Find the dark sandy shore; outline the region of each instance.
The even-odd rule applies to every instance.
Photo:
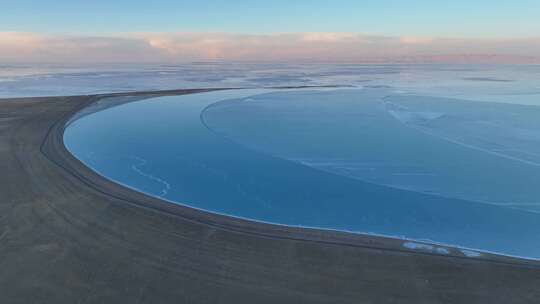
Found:
[[[451,254],[441,255],[428,251],[408,251],[400,240],[335,232],[290,228],[233,219],[163,202],[112,183],[90,171],[66,151],[62,139],[64,125],[74,113],[93,102],[110,95],[93,96],[7,99],[0,100],[0,233],[0,303],[405,303],[540,303],[540,263],[486,254],[479,258],[467,258],[457,249],[447,248]],[[177,91],[115,94],[149,96],[195,93],[202,90],[181,90]]]

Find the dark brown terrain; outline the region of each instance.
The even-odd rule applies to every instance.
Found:
[[[110,182],[89,170],[66,151],[62,139],[65,122],[78,110],[106,95],[92,96],[7,99],[0,100],[0,303],[398,303],[402,304],[473,303],[540,303],[540,264],[533,262],[485,254],[480,258],[466,258],[457,249],[449,248],[450,255],[439,255],[428,252],[405,250],[400,240],[309,229],[290,228],[233,219],[167,203],[144,195]],[[130,95],[150,96],[195,93],[202,90],[186,90],[150,93],[135,93]]]

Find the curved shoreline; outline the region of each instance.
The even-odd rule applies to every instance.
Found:
[[[389,235],[364,232],[349,231],[340,229],[324,228],[313,226],[283,224],[261,220],[199,208],[186,203],[172,201],[140,190],[102,175],[101,173],[89,167],[71,153],[65,145],[63,133],[71,121],[83,111],[87,109],[91,110],[97,102],[104,102],[94,111],[99,111],[127,103],[149,98],[134,98],[134,96],[127,96],[126,101],[118,103],[113,100],[98,99],[91,104],[78,111],[64,123],[61,136],[62,142],[57,144],[63,148],[59,151],[64,159],[71,157],[77,160],[82,166],[64,168],[75,173],[89,170],[108,182],[133,191],[126,200],[133,204],[140,204],[147,206],[146,202],[141,202],[142,198],[135,194],[141,194],[155,200],[151,207],[188,219],[196,219],[202,224],[216,226],[234,231],[266,237],[282,238],[301,241],[312,241],[330,244],[409,253],[438,255],[456,258],[473,258],[464,252],[474,252],[474,259],[503,263],[518,263],[522,260],[537,262],[540,268],[540,261],[533,258],[526,258],[448,244],[426,240],[421,240]],[[222,101],[216,101],[204,106],[202,112],[198,115],[202,125],[212,133],[217,134],[206,125],[201,116],[206,109]],[[372,240],[365,244],[365,240],[372,237],[381,243],[379,245],[371,244]],[[294,232],[294,235],[283,235],[282,230],[292,229],[289,233]],[[108,195],[115,196],[116,191],[112,190]],[[92,180],[86,180],[89,184],[96,185]],[[407,246],[407,244],[416,244],[416,246]],[[505,259],[516,259],[511,261]],[[233,140],[228,140],[236,144]]]
[[[540,266],[537,262],[487,254],[480,258],[437,254],[428,251],[404,249],[402,240],[341,232],[279,226],[232,218],[165,202],[111,182],[89,169],[68,152],[63,143],[64,124],[79,110],[102,98],[119,95],[104,94],[91,96],[18,99],[0,103],[0,116],[8,118],[0,122],[3,132],[0,138],[0,156],[6,165],[6,173],[9,177],[2,190],[7,196],[2,205],[0,254],[4,268],[0,278],[0,293],[7,302],[27,302],[39,295],[48,302],[69,303],[81,300],[85,302],[176,302],[181,300],[200,303],[256,300],[260,302],[348,302],[399,301],[403,303],[490,303],[497,300],[507,303],[533,303],[540,294]],[[207,90],[181,90],[165,92],[141,92],[134,95],[155,96],[193,93]]]

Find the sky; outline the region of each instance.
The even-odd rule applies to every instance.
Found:
[[[540,0],[462,0],[444,1],[422,0],[242,0],[199,0],[195,1],[175,0],[107,0],[54,0],[1,0],[0,15],[0,62],[33,61],[141,61],[238,60],[298,61],[302,60],[335,61],[424,61],[457,60],[520,61],[535,61],[540,49]]]

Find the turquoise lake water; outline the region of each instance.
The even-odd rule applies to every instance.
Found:
[[[107,178],[142,192],[174,202],[218,213],[271,223],[384,235],[439,243],[530,258],[540,258],[540,135],[540,106],[495,102],[483,102],[403,93],[384,87],[359,89],[293,90],[237,90],[154,98],[122,104],[79,117],[66,127],[65,142],[69,150],[84,163]],[[103,100],[101,104],[113,103],[119,100]]]

